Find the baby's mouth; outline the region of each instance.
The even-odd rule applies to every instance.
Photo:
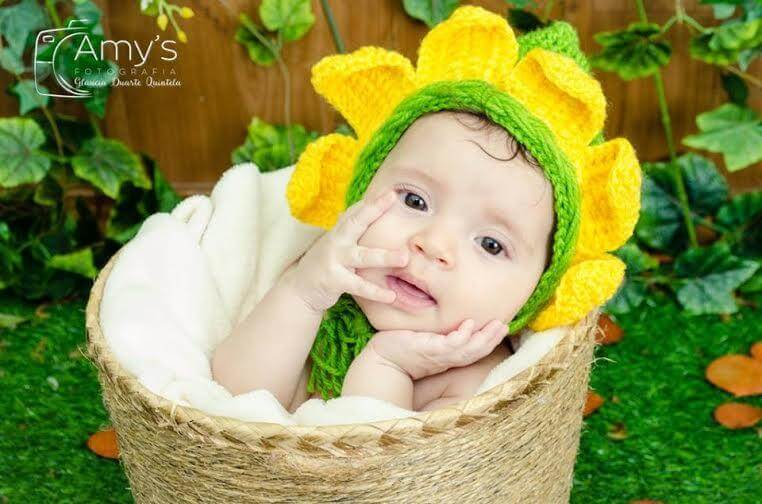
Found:
[[[434,298],[414,285],[398,277],[391,275],[387,275],[387,281],[392,287],[408,296],[408,299],[414,299],[427,304],[436,304],[437,302]]]

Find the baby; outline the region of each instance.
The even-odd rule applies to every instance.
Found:
[[[405,132],[378,169],[363,198],[343,213],[334,227],[320,237],[300,259],[289,267],[241,324],[216,349],[212,362],[213,378],[235,395],[256,389],[268,389],[291,413],[309,398],[306,387],[311,368],[309,354],[324,313],[344,293],[350,294],[377,331],[352,363],[343,381],[342,394],[376,397],[413,411],[427,411],[473,396],[490,371],[510,354],[506,327],[531,295],[550,259],[554,219],[552,186],[535,160],[508,132],[482,115],[464,111],[441,111],[422,115]]]

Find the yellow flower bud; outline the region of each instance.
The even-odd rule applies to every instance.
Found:
[[[192,9],[188,7],[182,7],[180,11],[181,18],[182,17],[186,19],[190,18],[194,16],[194,13]]]
[[[177,33],[177,37],[180,42],[185,43],[187,42],[187,36],[185,32],[181,30],[178,30]]]
[[[166,14],[162,14],[158,16],[156,20],[157,24],[162,31],[166,29],[168,22],[168,18]]]

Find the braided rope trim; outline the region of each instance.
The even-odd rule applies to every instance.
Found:
[[[113,418],[115,409],[127,410],[142,423],[155,426],[155,435],[179,435],[200,443],[208,443],[232,449],[277,454],[297,453],[315,458],[327,458],[374,455],[396,453],[435,442],[458,437],[465,430],[496,418],[510,422],[516,406],[541,394],[569,365],[589,365],[579,357],[591,350],[596,330],[597,310],[569,329],[566,335],[536,364],[503,383],[473,397],[441,409],[422,413],[413,417],[358,424],[315,426],[307,425],[287,425],[265,422],[249,422],[227,417],[211,416],[197,409],[176,404],[151,392],[119,363],[110,349],[99,324],[99,308],[106,280],[121,250],[109,260],[99,274],[91,290],[86,310],[86,325],[88,340],[88,357],[97,368],[106,406]]]

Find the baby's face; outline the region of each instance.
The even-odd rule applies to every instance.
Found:
[[[519,154],[509,161],[492,159],[473,140],[496,158],[512,158],[512,146],[503,131],[474,131],[463,125],[449,111],[423,115],[408,128],[380,167],[363,197],[372,199],[393,188],[399,197],[391,208],[370,225],[357,244],[367,247],[408,250],[409,260],[404,268],[368,268],[356,270],[357,275],[388,289],[388,277],[406,273],[424,282],[435,302],[408,304],[398,296],[392,305],[357,296],[352,296],[377,330],[405,329],[446,334],[456,329],[463,320],[473,317],[477,329],[495,318],[509,323],[532,293],[545,267],[553,223],[553,203],[552,186],[539,169],[528,164]],[[462,121],[470,125],[474,119],[465,116]]]

